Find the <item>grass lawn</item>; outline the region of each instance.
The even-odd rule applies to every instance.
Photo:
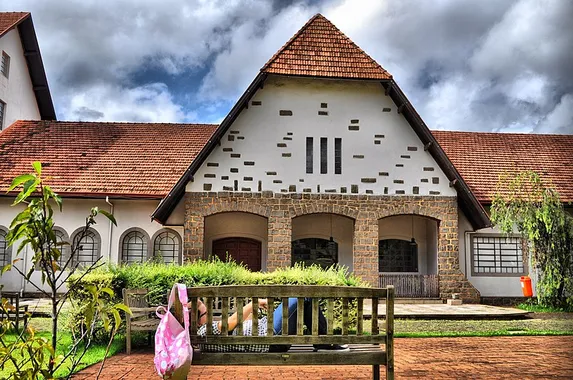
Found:
[[[571,314],[567,313],[557,313],[551,315],[551,318],[541,315],[538,319],[537,315],[531,319],[507,320],[433,320],[399,319],[395,319],[395,337],[456,337],[489,336],[532,335],[573,335],[573,319]],[[383,329],[383,320],[380,325]]]
[[[82,359],[76,370],[79,370],[103,360],[106,348],[106,344],[93,344],[92,344]],[[49,340],[51,335],[49,332],[51,324],[51,319],[47,318],[32,318],[30,324],[37,332],[36,336],[45,338]],[[58,337],[60,344],[57,353],[63,356],[72,343],[72,336],[64,327],[60,328]],[[125,338],[118,334],[111,345],[108,357],[116,354],[124,349]],[[3,369],[0,369],[0,379],[6,378],[14,368],[11,362],[8,361]],[[68,375],[70,367],[69,360],[56,372],[56,377],[64,377]],[[6,339],[16,339],[16,335],[13,333],[6,335]]]

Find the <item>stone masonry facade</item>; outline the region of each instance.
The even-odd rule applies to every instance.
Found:
[[[237,192],[207,192],[185,193],[184,254],[185,262],[204,258],[204,240],[205,217],[224,212],[245,212],[268,218],[267,270],[291,266],[291,241],[292,219],[299,216],[318,213],[329,213],[348,217],[354,219],[353,258],[354,273],[375,287],[378,283],[378,220],[392,215],[416,215],[428,217],[438,221],[438,273],[441,298],[450,298],[452,293],[459,293],[465,302],[479,302],[480,294],[471,284],[460,270],[458,240],[458,209],[456,197],[357,195],[328,194],[287,194],[265,191],[261,193]]]

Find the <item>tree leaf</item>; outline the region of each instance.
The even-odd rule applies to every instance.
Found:
[[[18,186],[30,180],[34,180],[35,178],[33,175],[29,174],[25,174],[23,175],[17,176],[17,177],[13,179],[12,183],[8,189],[8,191],[7,192],[11,191]]]
[[[103,210],[99,210],[99,214],[100,213],[105,216],[116,226],[117,226],[117,223],[115,218],[112,214],[107,211]]]
[[[41,174],[42,170],[42,166],[41,162],[37,161],[36,161],[32,163],[32,165],[39,177]]]

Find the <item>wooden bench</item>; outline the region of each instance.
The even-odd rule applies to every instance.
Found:
[[[394,379],[393,341],[394,327],[394,288],[390,285],[386,288],[368,288],[324,286],[258,285],[256,286],[218,286],[196,287],[188,289],[190,312],[190,336],[192,345],[197,348],[194,353],[193,364],[216,365],[372,365],[374,379],[380,379],[380,365],[386,365],[386,379]],[[273,335],[273,312],[267,312],[267,336],[258,336],[258,325],[259,309],[253,308],[253,336],[243,336],[242,331],[242,312],[238,313],[237,335],[228,335],[229,304],[234,297],[237,310],[241,311],[247,299],[251,299],[256,306],[259,298],[267,298],[269,309],[277,302],[283,302],[282,335]],[[288,352],[201,352],[199,348],[204,344],[218,345],[292,345]],[[288,335],[288,299],[291,297],[297,298],[297,335]],[[221,335],[214,335],[212,330],[213,312],[213,301],[217,296],[222,298],[221,320],[222,324]],[[197,306],[199,298],[207,305],[207,333],[204,337],[197,334],[198,326]],[[327,335],[318,335],[319,304],[322,299],[326,304]],[[334,299],[342,299],[341,333],[334,335]],[[311,299],[312,305],[312,330],[304,332],[304,298]],[[314,351],[312,344],[348,344],[350,349],[343,351],[332,350],[324,351]],[[385,331],[379,331],[378,320],[378,307],[380,299],[385,299],[386,312]],[[365,324],[363,308],[365,300],[370,300],[372,306],[371,319]],[[182,307],[180,302],[175,300],[174,314],[182,324]],[[356,308],[357,321],[355,326],[350,326],[349,316],[353,304]]]
[[[0,318],[7,318],[10,320],[14,320],[14,324],[17,332],[19,329],[19,325],[20,319],[22,319],[25,327],[29,315],[28,310],[29,304],[21,301],[19,292],[0,292],[0,298],[4,298],[8,300],[9,304],[13,307],[13,309],[9,309],[4,312],[0,313]],[[7,312],[7,315],[4,314]]]
[[[152,342],[152,335],[156,330],[160,320],[155,315],[156,308],[149,305],[147,297],[148,291],[147,289],[123,289],[123,303],[129,307],[133,315],[126,314],[126,352],[129,356],[131,352],[131,331],[142,331],[148,333],[148,341]]]

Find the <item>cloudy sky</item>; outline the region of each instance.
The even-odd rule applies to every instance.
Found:
[[[220,122],[266,61],[313,15],[320,12],[391,73],[431,129],[555,133],[573,133],[573,0],[338,0],[276,1],[254,0],[11,0],[0,2],[0,11],[31,11],[58,116],[62,120],[179,122]]]

